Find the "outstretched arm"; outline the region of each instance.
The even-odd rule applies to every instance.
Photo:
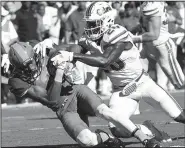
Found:
[[[102,54],[89,55],[85,54],[75,53],[74,52],[73,59],[76,60],[80,61],[91,66],[98,67],[106,68],[104,67],[106,67],[117,60],[121,54],[123,50],[129,50],[133,45],[129,42],[121,42],[111,45],[104,50],[106,51]]]
[[[24,96],[32,99],[37,102],[41,102],[40,103],[47,106],[49,103],[49,101],[47,99],[47,93],[45,89],[39,86],[32,85],[27,91],[25,95]]]
[[[133,36],[132,38],[134,42],[135,43],[144,42],[153,41],[157,39],[158,39],[158,38],[160,34],[161,21],[161,17],[159,16],[151,16],[153,17],[149,16],[147,20],[148,20],[148,32],[145,32],[144,34],[137,36]]]

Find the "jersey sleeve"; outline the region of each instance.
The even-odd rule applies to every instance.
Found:
[[[162,13],[161,12],[163,11],[164,7],[164,2],[144,2],[141,7],[142,14],[145,16],[161,16]]]
[[[15,95],[21,97],[25,95],[30,87],[32,86],[26,82],[25,82],[18,78],[10,78],[8,82],[8,83],[10,87],[10,91]]]
[[[104,42],[108,44],[114,44],[118,42],[131,42],[132,40],[129,34],[129,33],[125,27],[115,24],[116,25],[114,25],[104,34],[103,38],[103,42]]]

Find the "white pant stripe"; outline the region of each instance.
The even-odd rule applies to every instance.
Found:
[[[175,77],[179,85],[182,86],[183,84],[183,78],[180,76],[184,76],[180,74],[176,61],[175,57],[174,56],[173,50],[172,49],[173,47],[169,41],[167,43],[168,48],[167,46],[169,53],[169,55],[170,65],[172,69],[174,74],[175,74]]]

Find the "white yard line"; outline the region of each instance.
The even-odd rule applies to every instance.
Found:
[[[22,129],[24,130],[31,131],[39,131],[43,130],[56,129],[63,129],[63,127],[62,126],[58,126],[58,127],[49,128],[45,128],[39,127],[41,128],[37,127],[39,128],[35,127],[37,128],[26,129]],[[100,125],[90,125],[90,127],[108,127],[108,125],[98,124]],[[22,130],[2,130],[2,133],[11,132],[15,132],[20,131]],[[158,124],[163,124],[167,122],[163,121],[161,122],[155,123]],[[168,123],[173,124],[175,124],[179,122],[175,122],[173,121]]]

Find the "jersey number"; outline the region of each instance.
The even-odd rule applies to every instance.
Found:
[[[110,65],[110,68],[113,70],[117,71],[123,69],[125,67],[125,63],[119,59],[117,61]]]
[[[115,29],[119,29],[121,27],[119,25],[115,25],[113,26],[109,29],[107,33],[108,35],[112,34],[115,30]]]

